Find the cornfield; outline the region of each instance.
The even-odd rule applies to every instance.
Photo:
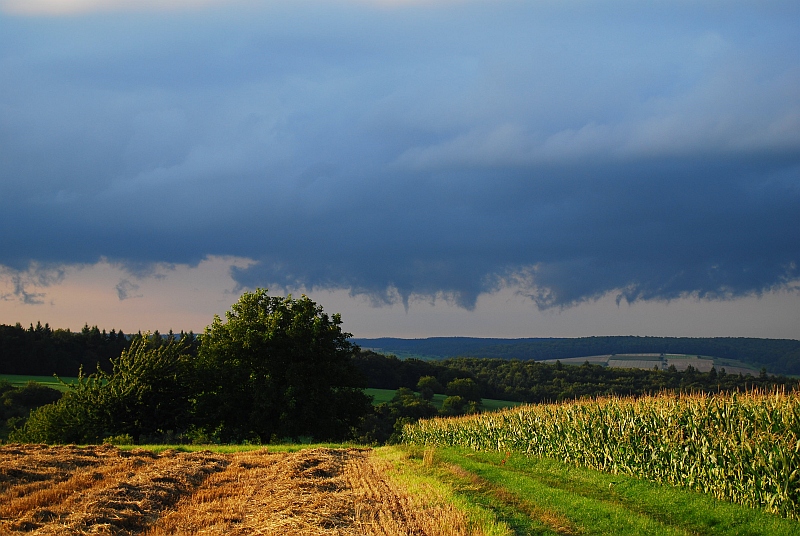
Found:
[[[752,392],[724,395],[660,395],[638,398],[605,398],[556,404],[527,406],[492,414],[420,421],[405,427],[403,440],[409,444],[432,446],[455,446],[539,456],[613,473],[631,475],[711,494],[717,498],[764,509],[785,517],[800,519],[800,392]]]

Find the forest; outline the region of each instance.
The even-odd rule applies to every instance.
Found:
[[[112,329],[108,332],[97,327],[85,325],[79,332],[74,332],[69,329],[52,329],[48,323],[37,322],[36,326],[32,325],[25,329],[19,322],[15,325],[0,325],[0,373],[22,375],[50,375],[54,374],[65,377],[75,377],[81,367],[88,371],[93,371],[99,366],[105,370],[110,370],[111,360],[117,357],[130,346],[134,336],[127,335],[121,330]],[[176,335],[170,332],[163,337],[166,339],[173,338],[191,342],[190,351],[197,351],[196,338],[193,332],[182,333]],[[158,339],[160,335],[157,330],[153,335]]]

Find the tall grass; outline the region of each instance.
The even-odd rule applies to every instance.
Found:
[[[545,457],[613,473],[623,473],[708,493],[718,498],[756,507],[790,518],[800,519],[800,393],[752,393],[725,395],[662,395],[639,398],[606,398],[557,404],[527,406],[498,413],[457,418],[425,420],[405,427],[404,436],[405,443],[429,446],[462,446],[474,449],[516,452]]]

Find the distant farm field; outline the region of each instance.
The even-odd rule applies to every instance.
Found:
[[[698,355],[675,354],[643,353],[641,354],[611,354],[559,359],[548,359],[541,362],[552,364],[559,362],[570,365],[580,365],[586,362],[616,368],[632,368],[650,370],[655,369],[666,370],[673,365],[677,371],[685,371],[690,366],[700,372],[709,372],[713,367],[719,371],[724,368],[727,374],[744,374],[756,375],[760,372],[755,368],[741,361]]]

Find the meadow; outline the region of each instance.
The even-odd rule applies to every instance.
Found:
[[[4,380],[16,387],[23,387],[30,382],[34,382],[63,392],[67,390],[67,387],[63,384],[70,384],[75,383],[79,380],[75,377],[61,377],[61,382],[53,376],[30,375],[0,374],[0,381]]]

